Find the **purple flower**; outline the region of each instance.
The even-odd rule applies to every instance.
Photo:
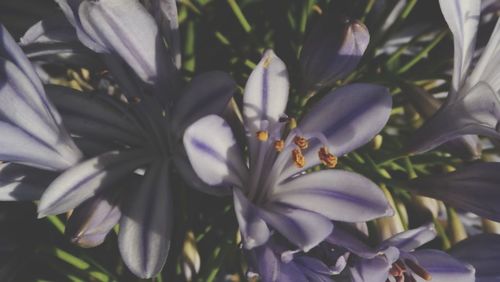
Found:
[[[472,71],[471,64],[474,51],[480,8],[480,1],[440,0],[442,12],[453,34],[454,42],[454,68],[451,88],[445,102],[436,114],[417,130],[411,141],[408,150],[415,153],[423,152],[432,149],[445,142],[460,136],[473,134],[489,136],[495,138],[500,138],[498,122],[500,118],[500,99],[499,95],[500,87],[500,80],[498,67],[500,63],[499,47],[500,43],[500,21],[498,21],[487,45],[484,49],[480,59]]]
[[[370,36],[366,27],[362,22],[333,14],[322,17],[306,39],[300,55],[300,61],[302,73],[304,91],[309,92],[314,92],[324,87],[331,87],[338,80],[343,78],[355,69],[368,45]]]
[[[333,227],[331,220],[354,222],[365,221],[378,217],[389,215],[393,212],[380,189],[368,179],[356,173],[339,170],[327,170],[308,172],[308,169],[323,163],[327,167],[334,167],[338,157],[366,143],[381,130],[387,121],[391,107],[391,99],[386,88],[367,84],[354,84],[336,89],[311,108],[309,112],[289,134],[285,135],[287,120],[284,111],[287,103],[289,86],[285,64],[271,51],[267,51],[248,79],[243,100],[244,125],[247,135],[249,160],[245,161],[241,151],[241,144],[237,143],[230,127],[221,117],[214,115],[203,117],[187,128],[184,137],[184,144],[191,164],[200,178],[215,189],[232,188],[234,200],[234,207],[246,248],[250,249],[265,244],[271,233],[270,228],[277,231],[302,250],[307,251],[325,239],[330,233]]]
[[[44,171],[18,168],[20,177],[0,176],[1,198],[11,200],[40,200],[38,208],[39,217],[73,211],[67,232],[75,243],[89,247],[99,245],[114,225],[119,222],[120,230],[118,236],[120,252],[125,263],[135,275],[145,278],[155,276],[163,267],[169,250],[173,217],[170,177],[174,159],[186,158],[180,141],[184,130],[192,121],[209,114],[222,112],[236,88],[234,81],[225,73],[211,72],[197,76],[175,99],[169,95],[162,95],[157,91],[164,81],[174,78],[166,71],[171,60],[168,53],[155,53],[156,42],[161,42],[155,20],[137,1],[105,1],[59,1],[63,8],[78,7],[80,14],[77,19],[66,14],[76,27],[80,40],[97,51],[110,52],[112,56],[106,56],[106,62],[128,103],[97,93],[84,93],[61,87],[47,87],[47,94],[60,112],[61,116],[48,101],[41,82],[23,53],[2,26],[0,51],[2,68],[0,79],[1,121],[0,160],[34,167],[65,172],[57,176],[43,177]],[[54,40],[51,24],[41,28],[37,25],[32,30],[32,40]],[[182,167],[182,171],[192,179],[197,177],[190,167]],[[113,55],[118,55],[133,68],[133,73]],[[42,177],[44,181],[32,184],[30,177]],[[130,177],[140,180],[124,184]],[[135,75],[144,80],[138,84]],[[155,87],[144,87],[144,81]],[[61,126],[63,122],[71,136]],[[99,32],[91,28],[99,25]],[[86,157],[82,162],[82,150]],[[165,88],[165,93],[174,88]]]
[[[162,94],[158,96],[163,103],[167,103],[167,97],[172,95],[172,91],[176,86],[175,64],[179,65],[180,61],[177,15],[177,11],[175,1],[165,0],[144,1],[147,7],[137,0],[101,0],[97,1],[81,0],[56,0],[68,20],[74,27],[81,42],[95,52],[112,54],[121,57],[145,83],[155,86],[157,92]],[[165,33],[170,49],[170,54],[162,38]],[[155,15],[149,14],[148,6]],[[156,21],[159,21],[160,28]]]
[[[498,204],[500,201],[500,188],[498,185],[500,182],[500,163],[487,162],[489,163],[475,163],[459,169],[457,171],[442,175],[435,175],[417,178],[404,185],[407,189],[417,194],[438,199],[458,208],[475,213],[480,216],[488,218],[496,221],[500,221],[500,208]]]
[[[368,281],[373,282],[396,281],[474,281],[474,268],[461,262],[444,252],[436,250],[414,250],[435,238],[436,232],[431,224],[397,234],[381,243],[375,248],[370,247],[360,240],[340,228],[335,228],[327,240],[328,243],[343,247],[352,253],[349,259],[349,268],[353,282],[361,282]]]
[[[500,235],[496,234],[480,234],[461,241],[452,247],[449,252],[453,256],[464,262],[471,264],[476,270],[476,282],[489,282],[498,281],[500,278],[500,269],[498,266],[500,259]]]
[[[335,273],[324,263],[320,260],[302,253],[295,254],[287,250],[286,245],[275,238],[271,238],[267,243],[246,252],[246,256],[249,262],[250,268],[249,276],[258,275],[261,281],[266,282],[306,281],[323,282],[333,281],[331,277]]]

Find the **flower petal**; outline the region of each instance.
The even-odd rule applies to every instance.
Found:
[[[451,96],[455,95],[463,84],[466,78],[474,52],[478,24],[480,11],[481,1],[477,0],[462,1],[460,0],[439,0],[441,10],[447,23],[453,34],[454,44],[454,66],[452,88],[450,95]],[[452,97],[448,99],[453,99]]]
[[[300,266],[303,272],[311,281],[324,282],[334,281],[330,279],[332,272],[328,266],[320,260],[312,257],[304,256],[299,256],[294,258],[293,262]]]
[[[332,220],[352,222],[359,222],[371,220],[379,217],[391,215],[393,211],[383,193],[375,184],[368,179],[358,174],[351,172],[339,170],[323,170],[299,176],[289,181],[278,185],[272,195],[269,196],[269,201],[284,204],[305,210],[316,212]]]
[[[369,142],[385,125],[389,117],[392,105],[392,101],[387,88],[380,86],[369,84],[356,83],[341,87],[329,93],[322,99],[315,104],[308,112],[298,126],[306,138],[311,138],[309,147],[305,152],[306,165],[302,170],[318,165],[320,161],[317,156],[318,151],[322,145],[317,139],[318,134],[323,134],[327,139],[329,147],[330,153],[336,156],[341,156]],[[298,172],[294,163],[288,160],[286,169],[282,174],[281,179],[285,179]],[[293,136],[289,135],[287,143],[292,142]],[[280,154],[279,158],[290,158],[284,154]]]
[[[155,20],[139,2],[134,0],[103,0],[99,1],[84,1],[79,5],[78,12],[80,22],[83,29],[93,40],[102,46],[104,46],[109,53],[116,53],[120,55],[137,74],[144,81],[151,84],[168,81],[171,77],[167,75],[173,70],[169,68],[172,63],[167,55],[156,24]]]
[[[461,97],[452,103],[446,104],[431,118],[425,122],[423,126],[416,131],[406,149],[408,152],[417,153],[421,153],[432,149],[448,141],[464,135],[482,135],[494,138],[500,138],[500,134],[497,130],[500,119],[500,98],[492,88],[486,83],[480,82],[463,95],[458,95]]]
[[[450,254],[461,261],[471,264],[476,269],[476,281],[480,282],[493,281],[498,281],[500,278],[500,269],[497,264],[500,260],[500,235],[496,234],[488,234],[484,233],[466,239],[458,243],[452,247],[449,252]]]
[[[407,188],[414,193],[441,200],[451,205],[496,221],[500,221],[500,207],[498,204],[500,201],[500,190],[498,184],[500,181],[500,163],[475,163],[451,173],[421,178],[417,178],[407,184]]]
[[[120,252],[125,263],[133,273],[142,278],[151,278],[160,272],[167,259],[170,244],[173,216],[172,199],[170,193],[169,175],[167,162],[153,164],[148,170],[140,187],[133,192],[123,210],[123,215],[120,221],[119,246]]]
[[[275,280],[276,282],[287,281],[309,281],[305,275],[297,265],[298,264],[292,263],[280,263],[279,273],[279,277]]]
[[[492,33],[488,43],[483,52],[480,59],[476,65],[468,80],[469,85],[474,85],[480,81],[484,81],[490,84],[494,90],[498,93],[500,89],[500,68],[499,70],[500,62],[500,20],[497,20],[496,25]]]
[[[181,65],[180,39],[179,32],[179,28],[177,12],[177,6],[175,0],[148,0],[153,3],[151,3],[149,9],[154,16],[157,22],[164,37],[165,37],[177,68],[179,69]]]
[[[417,260],[419,265],[432,275],[432,281],[455,282],[471,282],[475,281],[475,271],[473,267],[461,262],[444,252],[437,250],[428,249],[430,250],[419,250],[411,253]],[[413,276],[420,282],[425,281],[416,275]]]
[[[374,282],[383,282],[387,280],[388,276],[388,272],[391,266],[391,265],[384,256],[378,256],[372,259],[362,259],[357,262],[353,267],[350,267],[351,277],[353,282],[363,282],[367,281]]]
[[[319,214],[312,212],[291,207],[270,204],[260,210],[260,216],[270,225],[291,242],[306,252],[320,243],[330,234],[333,228],[333,224],[325,217]]]
[[[74,41],[78,41],[78,39],[74,28],[69,24],[64,15],[58,14],[49,18],[41,20],[27,30],[25,34],[21,37],[19,45],[24,46],[33,44],[48,43],[69,42]]]
[[[190,187],[202,192],[205,193],[216,196],[227,196],[232,194],[232,190],[231,187],[225,186],[211,186],[199,178],[197,174],[194,170],[185,152],[179,149],[176,153],[174,153],[173,159],[175,163],[175,167],[184,180]]]
[[[38,209],[39,217],[54,214],[59,214],[74,208],[84,201],[114,182],[150,161],[151,157],[150,153],[144,150],[133,150],[129,151],[112,151],[87,160],[65,172],[52,182],[43,195],[40,201]]]
[[[382,242],[379,248],[386,248],[392,246],[404,251],[411,251],[434,239],[437,234],[433,224],[429,224],[424,226],[399,233],[388,239]]]
[[[172,127],[175,134],[180,137],[184,132],[185,128],[192,123],[204,116],[211,114],[222,114],[227,105],[229,100],[236,91],[237,86],[234,80],[226,73],[218,71],[212,71],[197,76],[192,79],[178,100],[172,114]]]
[[[63,127],[59,114],[47,99],[40,80],[37,76],[32,66],[3,26],[0,27],[0,125],[3,138],[0,142],[0,160],[17,162],[45,169],[63,170],[78,162],[81,157],[81,153]],[[21,147],[22,143],[27,147]]]
[[[330,152],[337,156],[341,156],[360,147],[372,139],[385,125],[389,117],[392,105],[392,100],[387,88],[372,84],[356,83],[341,87],[329,93],[312,107],[300,123],[299,127],[305,135],[319,133],[323,133],[329,141],[330,148]],[[313,153],[316,154],[318,150],[309,150]]]
[[[279,276],[281,261],[276,256],[273,250],[267,244],[253,249],[252,251],[250,259],[253,268],[258,272],[259,276],[262,281],[276,281]]]
[[[254,205],[250,202],[248,200],[238,188],[233,188],[234,208],[239,224],[240,231],[244,240],[243,241],[244,248],[250,249],[262,245],[268,241],[270,233],[266,223],[259,215],[259,208]]]
[[[283,61],[271,50],[267,50],[259,63],[252,72],[246,84],[243,100],[243,113],[246,125],[251,134],[261,130],[267,130],[262,128],[262,121],[267,121],[270,126],[278,121],[280,116],[284,113],[287,104],[289,92],[289,86],[287,69]]]
[[[199,177],[205,182],[210,185],[234,185],[239,187],[243,187],[247,172],[239,150],[230,127],[221,117],[214,115],[210,115],[200,119],[187,128],[184,135],[184,144],[189,159],[193,168]]]
[[[0,163],[0,201],[30,201],[39,200],[45,189],[56,176],[56,174],[50,171],[41,170],[26,166],[10,163]]]
[[[102,99],[100,93],[92,93],[77,91],[70,88],[51,85],[46,87],[48,96],[55,105],[61,112],[75,116],[81,116],[82,118],[95,120],[100,123],[106,124],[124,131],[128,134],[140,137],[141,129],[138,125],[138,123],[131,114],[127,112],[128,110],[125,104],[115,103],[112,105],[108,104],[106,100]]]
[[[15,41],[8,32],[4,26],[0,24],[0,56],[1,58],[11,62],[18,67],[31,82],[36,91],[39,93],[43,92],[43,87],[33,67]]]
[[[98,53],[102,53],[109,52],[106,46],[104,46],[97,42],[86,33],[83,28],[81,24],[80,20],[78,16],[78,10],[79,6],[82,2],[82,0],[54,0],[60,7],[67,19],[75,29],[78,37],[81,42],[90,49]]]
[[[438,99],[426,92],[423,88],[410,84],[403,83],[401,86],[402,91],[410,98],[412,105],[424,119],[429,119],[436,113],[443,103]],[[475,135],[465,135],[451,140],[445,143],[442,149],[467,160],[480,158],[482,151],[482,146],[479,137]]]
[[[376,249],[372,248],[367,244],[361,240],[354,234],[349,233],[348,231],[343,228],[340,224],[336,224],[332,232],[326,240],[329,243],[338,246],[340,246],[357,255],[364,258],[373,258],[378,255],[378,251]]]

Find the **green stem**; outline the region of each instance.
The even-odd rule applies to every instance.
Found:
[[[361,22],[365,22],[366,18],[366,17],[371,11],[373,7],[376,2],[376,0],[369,0],[367,3],[366,7],[365,5],[365,11],[364,9],[363,15],[361,19]]]
[[[401,74],[409,70],[423,58],[427,56],[429,52],[430,51],[448,34],[448,30],[442,30],[438,35],[433,41],[416,55],[413,59],[403,66],[396,73]]]
[[[308,17],[310,13],[312,5],[314,4],[314,0],[307,0],[309,1],[304,1],[302,12],[300,20],[299,30],[300,34],[304,34],[306,30]]]
[[[250,25],[239,6],[236,2],[236,0],[227,0],[227,1],[240,24],[245,31],[246,33],[250,33],[252,29]]]

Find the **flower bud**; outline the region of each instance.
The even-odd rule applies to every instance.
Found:
[[[369,32],[364,24],[356,20],[351,20],[344,17],[334,16],[324,16],[313,29],[305,41],[300,57],[300,61],[303,78],[303,94],[313,92],[325,87],[331,86],[338,80],[343,78],[355,69],[367,47],[369,42]]]
[[[189,231],[186,235],[183,247],[182,255],[181,259],[182,263],[181,262],[183,272],[186,279],[186,281],[193,281],[193,276],[198,273],[200,269],[201,261],[200,256],[197,249],[196,242],[193,232]]]
[[[102,196],[98,196],[89,199],[75,209],[68,220],[68,223],[66,229],[66,235],[70,237],[72,242],[82,247],[88,248],[100,245],[105,239],[107,235],[118,222],[121,216],[121,212],[116,202]]]

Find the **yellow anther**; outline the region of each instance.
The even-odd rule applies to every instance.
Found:
[[[277,152],[281,152],[284,148],[284,140],[279,139],[281,140],[276,140],[274,143],[274,147]]]
[[[338,160],[336,156],[335,156],[329,152],[328,148],[322,146],[318,152],[318,156],[320,160],[323,164],[329,168],[335,168]]]
[[[269,133],[266,131],[257,131],[256,135],[258,140],[263,142],[268,140],[269,136]]]
[[[302,150],[304,150],[308,148],[309,144],[308,140],[305,138],[301,136],[295,136],[294,139],[294,143]]]
[[[303,168],[305,165],[305,158],[300,148],[294,148],[292,152],[292,158],[295,164],[298,168]]]
[[[289,121],[288,125],[290,130],[291,130],[297,127],[297,122],[295,118],[291,118],[287,121]]]

